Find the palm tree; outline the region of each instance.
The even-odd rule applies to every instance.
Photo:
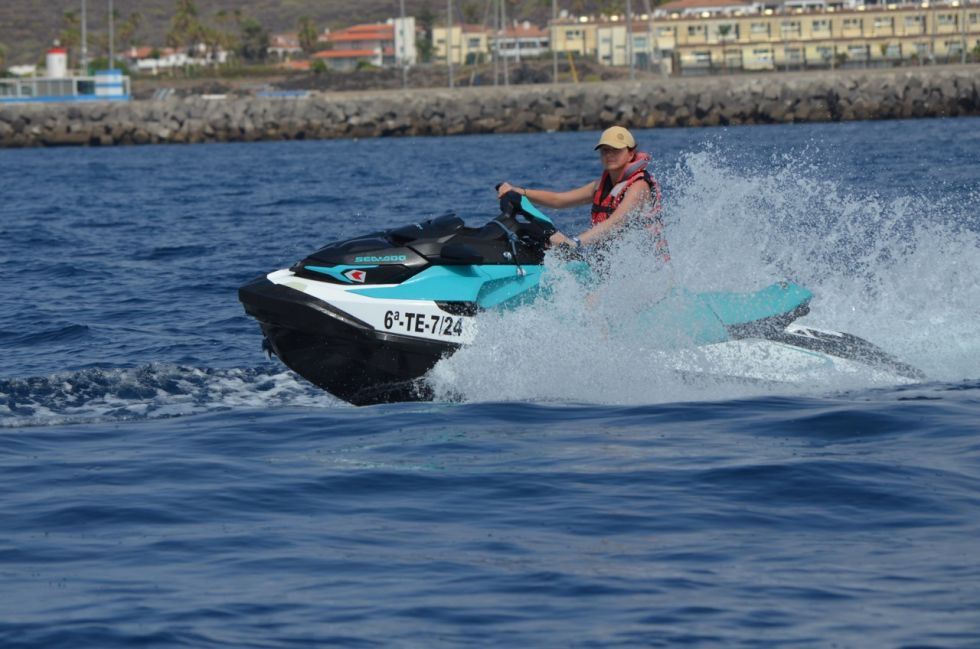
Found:
[[[61,46],[68,49],[71,54],[81,41],[80,22],[79,15],[74,11],[66,10],[63,15],[64,24],[62,29],[58,35],[58,41]]]
[[[171,21],[171,27],[166,37],[167,44],[174,48],[191,47],[199,41],[202,34],[202,26],[198,18],[198,13],[194,0],[177,0],[174,15]]]
[[[215,17],[219,26],[218,34],[220,40],[219,45],[227,52],[231,52],[237,50],[239,46],[239,39],[232,25],[236,25],[240,19],[240,10],[235,10],[233,14],[223,9],[216,12]]]
[[[131,46],[135,44],[135,35],[142,23],[143,19],[142,14],[138,12],[130,13],[128,18],[120,25],[116,29],[116,37],[119,42],[126,46]]]
[[[317,42],[318,33],[314,21],[308,16],[304,16],[299,19],[298,26],[298,39],[300,47],[308,54],[317,50]]]
[[[240,23],[241,37],[239,52],[243,60],[250,62],[261,62],[266,59],[269,42],[269,35],[258,20],[252,17],[243,17]]]

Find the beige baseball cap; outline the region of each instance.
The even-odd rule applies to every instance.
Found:
[[[633,148],[636,146],[635,141],[632,135],[626,128],[619,126],[614,126],[603,131],[598,143],[594,148],[597,149],[602,146],[607,146],[618,149],[629,148]]]

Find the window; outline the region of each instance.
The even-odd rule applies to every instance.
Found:
[[[656,33],[658,37],[674,37],[674,27],[658,27]]]
[[[846,18],[843,22],[843,28],[845,31],[850,30],[861,30],[863,27],[863,19],[857,18]]]
[[[704,25],[692,25],[688,27],[688,36],[699,37],[703,36],[704,30]]]
[[[979,23],[980,23],[980,13],[970,13],[969,16],[969,22],[971,25],[975,25]]]
[[[963,49],[962,45],[962,41],[958,40],[954,41],[946,41],[945,44],[947,51],[950,55],[958,55],[962,53]]]
[[[822,19],[818,20],[812,20],[812,31],[816,33],[829,33],[831,29],[830,26],[830,21],[826,19]]]
[[[601,44],[607,46],[611,44],[611,37],[609,36],[603,36],[600,40]]]
[[[866,45],[849,45],[847,51],[848,58],[852,60],[865,61],[868,57],[868,51]]]
[[[640,36],[638,37],[634,37],[634,49],[646,49],[648,45],[646,36]]]
[[[752,57],[753,61],[761,63],[770,63],[772,60],[772,54],[770,49],[766,48],[752,49]]]
[[[567,39],[579,39],[581,36],[581,30],[566,30],[565,37]]]
[[[892,17],[876,17],[874,20],[874,28],[876,33],[891,33],[894,28],[894,21]]]
[[[710,52],[706,51],[696,51],[692,53],[692,57],[693,61],[697,64],[710,64],[711,60]]]
[[[896,59],[901,58],[901,46],[898,44],[890,44],[886,47],[885,54],[886,57]]]
[[[477,37],[472,37],[467,40],[467,47],[470,49],[476,49],[480,47],[480,39]]]
[[[802,51],[798,48],[785,48],[784,53],[785,57],[788,62],[792,62],[794,63],[802,61]]]
[[[954,14],[939,14],[937,17],[939,26],[951,27],[955,27],[957,24],[957,16]]]
[[[757,36],[761,35],[768,36],[770,32],[769,25],[768,23],[752,23],[750,29],[750,34]]]
[[[816,47],[816,51],[819,58],[825,61],[829,61],[833,56],[833,48],[824,46]]]
[[[783,36],[800,36],[800,21],[783,20],[781,24],[781,31]]]
[[[925,17],[920,15],[914,16],[905,16],[904,22],[906,29],[912,29],[921,31],[923,29],[925,21]]]

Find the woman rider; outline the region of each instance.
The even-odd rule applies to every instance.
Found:
[[[557,231],[550,239],[551,244],[577,247],[599,243],[606,239],[632,219],[642,223],[654,238],[657,255],[664,261],[670,260],[661,217],[661,194],[659,185],[647,169],[650,159],[649,154],[637,151],[634,136],[622,126],[613,126],[603,132],[595,149],[599,151],[603,167],[602,177],[576,189],[560,192],[513,186],[506,181],[498,187],[498,197],[509,191],[517,191],[536,204],[554,208],[564,208],[592,204],[592,226],[580,235],[569,237]]]

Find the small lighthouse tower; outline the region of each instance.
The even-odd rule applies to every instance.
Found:
[[[57,43],[47,51],[46,60],[46,76],[49,78],[63,78],[67,77],[67,49],[59,46]]]

